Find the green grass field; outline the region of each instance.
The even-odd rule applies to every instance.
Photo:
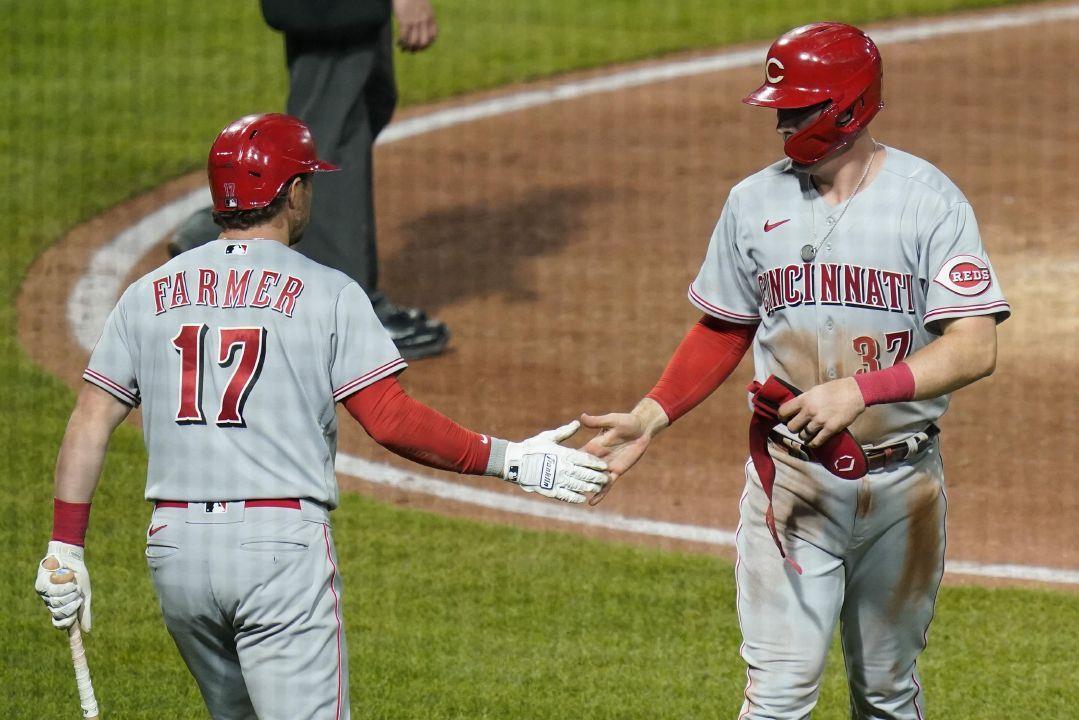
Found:
[[[734,717],[744,684],[729,562],[447,519],[348,496],[334,517],[344,580],[355,718],[641,718]],[[13,299],[32,259],[66,230],[125,198],[201,166],[209,140],[225,122],[246,111],[281,109],[285,92],[281,40],[262,25],[255,3],[144,2],[136,0],[30,3],[5,0],[0,6],[7,23],[0,46],[5,62],[0,140],[10,180],[2,215],[4,272],[0,276],[0,369],[6,401],[0,409],[5,441],[1,538],[7,560],[0,571],[1,718],[74,718],[77,706],[65,641],[51,627],[31,587],[35,567],[49,535],[52,464],[74,396],[60,381],[36,370],[16,343]],[[533,4],[487,0],[435,0],[443,35],[433,51],[399,59],[399,79],[406,104],[587,66],[770,36],[794,24],[825,15],[856,22],[996,4],[971,0],[849,0],[838,13],[832,3],[795,1],[667,2],[656,0],[543,0]],[[1076,596],[1065,592],[945,588],[921,668],[934,718],[1078,718],[1079,634]],[[89,534],[89,563],[94,579],[95,630],[87,644],[105,717],[205,718],[200,698],[160,620],[141,553],[148,508],[141,500],[145,455],[137,430],[124,426],[114,439]],[[840,654],[833,653],[816,718],[845,718],[847,703]]]

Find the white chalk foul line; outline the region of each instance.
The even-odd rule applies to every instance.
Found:
[[[730,547],[734,544],[734,533],[713,528],[630,517],[486,491],[338,453],[336,470],[364,481],[510,513],[604,529]],[[750,66],[760,61],[768,46],[763,45],[746,50],[721,52],[697,58],[656,64],[583,80],[561,83],[544,90],[527,90],[422,115],[390,125],[378,139],[381,145],[474,121],[594,94],[606,93],[674,79]],[[67,316],[76,340],[87,352],[91,351],[132,267],[159,242],[164,230],[173,228],[192,211],[210,204],[208,189],[193,191],[141,218],[97,250],[68,298]],[[1040,7],[963,18],[927,21],[873,31],[873,39],[879,44],[909,42],[949,35],[976,33],[1048,22],[1079,19],[1079,3],[1062,6]],[[1079,584],[1079,571],[1037,566],[948,561],[947,573],[1063,584]]]
[[[504,494],[437,479],[414,472],[344,454],[338,453],[335,467],[338,472],[372,483],[461,503],[532,517],[609,530],[689,541],[718,546],[734,546],[734,533],[708,527],[658,521],[587,510],[582,507],[544,500],[535,500],[521,496]]]
[[[608,530],[687,541],[720,547],[734,547],[735,533],[703,526],[659,521],[589,510],[582,507],[483,490],[458,483],[444,481],[415,472],[359,458],[338,452],[336,471],[370,483],[475,506],[537,518]],[[1012,564],[986,564],[973,562],[948,560],[947,573],[999,579],[1011,579],[1063,584],[1079,584],[1079,570]]]

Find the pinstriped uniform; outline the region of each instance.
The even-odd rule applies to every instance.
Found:
[[[940,320],[977,315],[1006,319],[1011,311],[984,248],[971,205],[953,183],[930,163],[895,148],[886,148],[882,171],[844,209],[827,204],[807,177],[785,159],[747,178],[732,189],[711,239],[703,265],[689,290],[690,301],[705,313],[731,322],[757,325],[753,348],[755,378],[762,382],[773,373],[804,390],[827,381],[891,366],[936,339]],[[749,681],[740,718],[786,720],[808,717],[816,701],[825,658],[835,625],[840,624],[855,718],[923,718],[924,704],[915,663],[924,646],[943,569],[945,498],[939,446],[934,439],[925,450],[850,483],[776,449],[775,517],[786,547],[806,572],[800,577],[781,562],[762,518],[768,503],[752,464],[748,464],[737,541],[738,608]],[[850,428],[865,446],[898,444],[929,428],[948,408],[948,396],[934,399],[869,407]],[[800,251],[806,245],[820,244],[814,260],[806,263]]]
[[[347,651],[341,618],[341,581],[328,517],[340,497],[333,468],[337,441],[336,403],[373,382],[401,371],[406,366],[358,285],[344,274],[318,264],[278,242],[257,239],[237,241],[218,240],[181,255],[130,285],[110,315],[83,377],[132,407],[140,404],[148,456],[146,499],[171,503],[155,508],[147,534],[147,557],[165,621],[214,718],[348,718]],[[280,499],[300,499],[300,504],[272,505]],[[271,500],[248,508],[243,501]]]

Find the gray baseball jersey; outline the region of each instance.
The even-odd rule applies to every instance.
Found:
[[[737,601],[748,679],[740,719],[794,720],[808,717],[816,701],[827,652],[838,622],[848,669],[853,715],[919,720],[926,712],[915,662],[924,646],[944,565],[944,478],[938,443],[919,435],[947,409],[947,396],[930,400],[869,407],[851,428],[863,445],[922,439],[921,450],[853,482],[834,477],[820,465],[792,457],[773,445],[777,471],[773,496],[775,520],[787,551],[805,571],[798,576],[780,560],[763,518],[769,504],[752,463],[748,463],[737,538]],[[888,367],[931,342],[943,319],[991,313],[1002,321],[1010,311],[981,241],[971,206],[954,184],[928,162],[887,147],[884,165],[877,177],[844,208],[827,205],[805,174],[794,172],[787,159],[753,175],[732,189],[710,243],[704,264],[689,291],[691,302],[708,314],[737,323],[758,323],[753,347],[756,379],[762,381],[773,373],[805,389],[829,380]],[[803,261],[800,250],[806,245],[820,245],[813,262]]]
[[[267,240],[217,241],[183,254],[131,284],[111,313],[83,377],[131,406],[142,405],[144,437],[149,456],[146,493],[148,499],[211,501],[271,498],[308,498],[333,509],[338,503],[338,490],[333,470],[337,431],[335,402],[373,382],[402,370],[406,365],[357,284],[342,273],[313,262],[280,243]]]
[[[761,381],[773,373],[804,389],[833,379],[888,367],[929,343],[937,332],[940,319],[995,313],[1000,321],[1011,313],[983,246],[971,206],[957,187],[941,172],[926,161],[893,148],[882,148],[886,153],[883,169],[869,186],[853,199],[838,225],[842,207],[826,204],[804,173],[796,173],[786,159],[752,175],[733,188],[713,234],[701,270],[689,289],[690,300],[706,313],[735,323],[759,323],[753,347],[756,378]],[[887,443],[921,430],[940,417],[947,408],[948,397],[870,407],[850,429],[863,444]],[[823,241],[814,262],[804,262],[800,256],[802,246]]]

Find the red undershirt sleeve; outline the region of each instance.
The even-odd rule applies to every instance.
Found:
[[[728,323],[706,314],[690,329],[676,350],[657,383],[647,395],[661,406],[671,423],[696,406],[712,393],[733,371],[751,344],[756,330],[756,325]]]
[[[363,388],[343,401],[345,407],[375,441],[400,456],[431,467],[467,474],[501,474],[501,468],[488,468],[493,444],[506,442],[467,430],[436,411],[409,396],[395,377],[387,377]]]

